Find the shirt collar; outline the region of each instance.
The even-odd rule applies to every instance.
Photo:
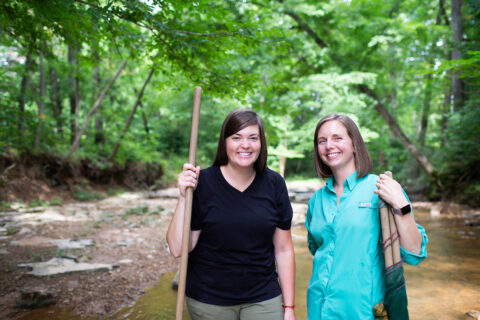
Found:
[[[347,186],[350,191],[352,191],[355,187],[359,181],[359,179],[357,179],[357,171],[354,171],[351,175],[347,177],[347,178],[344,182],[344,186]],[[333,176],[329,178],[326,183],[327,188],[331,191],[334,192],[334,188],[333,186],[334,182],[334,178]]]

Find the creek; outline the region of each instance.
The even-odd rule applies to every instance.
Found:
[[[440,217],[431,217],[429,213],[416,210],[416,219],[418,223],[425,227],[429,240],[427,247],[429,257],[417,266],[405,265],[405,275],[409,305],[410,319],[434,320],[443,319],[463,319],[466,312],[475,309],[480,310],[480,226],[467,226],[462,218]],[[176,294],[170,288],[174,274],[170,273],[163,276],[158,285],[147,291],[145,296],[141,297],[135,305],[124,309],[110,319],[135,319],[139,320],[154,319],[175,319]],[[306,319],[306,292],[312,267],[312,258],[308,250],[306,242],[306,229],[302,226],[296,226],[291,230],[294,237],[296,260],[296,313],[297,319]],[[184,319],[190,319],[185,313]]]
[[[465,319],[465,313],[471,310],[480,310],[480,225],[468,226],[463,218],[438,216],[432,217],[428,212],[417,210],[415,212],[417,222],[425,227],[429,240],[427,248],[429,257],[418,266],[405,265],[405,275],[409,305],[410,319],[434,320],[443,319]],[[147,290],[145,295],[137,300],[135,304],[127,307],[110,317],[104,318],[109,320],[130,319],[142,320],[153,319],[175,319],[176,292],[170,288],[175,273],[167,273],[161,279],[156,286]],[[296,314],[298,320],[306,318],[306,291],[312,267],[312,258],[308,250],[306,242],[306,229],[302,226],[296,226],[292,228],[294,240],[296,259]],[[48,319],[79,319],[65,311],[49,309]],[[36,310],[31,313],[28,319],[42,319],[42,310]],[[184,319],[190,319],[185,309]]]

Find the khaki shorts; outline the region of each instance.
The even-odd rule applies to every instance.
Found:
[[[283,303],[283,299],[282,295],[277,296],[277,297],[267,300],[259,302],[242,304],[231,306],[221,306],[203,303],[192,298],[186,297],[186,302],[189,313],[192,320],[282,320],[284,316]]]

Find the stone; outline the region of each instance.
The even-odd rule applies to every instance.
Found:
[[[31,233],[33,232],[32,229],[25,227],[23,227],[23,229],[22,227],[18,233],[18,235],[22,235]]]
[[[93,246],[94,244],[93,240],[89,239],[76,240],[66,239],[61,239],[57,240],[52,240],[51,242],[55,244],[56,244],[57,248],[61,250],[74,249],[83,249],[88,246]]]
[[[21,240],[11,241],[10,245],[23,246],[48,247],[53,245],[57,246],[57,248],[61,250],[74,249],[83,249],[88,246],[93,246],[94,244],[93,240],[89,239],[76,240],[66,239],[54,239],[36,236],[22,239]]]
[[[33,309],[47,306],[56,304],[57,300],[52,293],[46,290],[42,289],[25,289],[21,291],[19,296],[16,301],[16,307],[19,308]]]
[[[466,318],[464,319],[473,320],[480,320],[480,311],[475,310],[471,310],[465,314]]]
[[[30,238],[24,238],[19,240],[15,240],[10,242],[10,245],[15,246],[24,246],[43,247],[49,247],[55,244],[51,241],[55,241],[56,240],[50,238],[39,236],[34,236]]]
[[[304,203],[292,203],[293,216],[292,219],[292,225],[301,225],[305,223],[305,221],[306,213],[308,209],[308,205]]]
[[[11,204],[10,203],[10,208],[16,210],[21,209],[19,208],[24,208],[25,206],[25,204],[19,202],[15,202]]]
[[[465,220],[464,225],[467,226],[472,227],[476,227],[480,226],[480,219],[476,219],[478,220]]]
[[[131,259],[124,259],[117,262],[120,264],[129,264],[133,263],[133,260]]]
[[[433,218],[434,217],[440,216],[441,212],[440,213],[440,209],[438,205],[434,205],[431,207],[430,214]]]
[[[291,201],[303,203],[307,203],[316,190],[312,188],[302,187],[298,187],[300,188],[289,188],[288,191],[289,197]]]
[[[167,189],[163,189],[158,191],[151,195],[152,199],[153,197],[164,198],[178,198],[179,196],[179,192],[178,188],[169,188]]]
[[[136,243],[134,242],[136,241],[130,240],[122,240],[115,242],[114,246],[129,246]]]
[[[179,278],[180,274],[180,270],[177,270],[177,272],[172,281],[172,289],[174,290],[178,290]]]
[[[32,269],[32,271],[26,273],[38,277],[47,276],[52,276],[80,272],[100,272],[109,271],[113,269],[112,265],[108,264],[92,263],[78,263],[70,259],[58,258],[53,258],[50,260],[45,262],[33,263],[19,264],[18,267],[26,267]]]

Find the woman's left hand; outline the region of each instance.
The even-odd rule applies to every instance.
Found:
[[[391,207],[396,208],[401,208],[408,204],[408,201],[403,192],[401,185],[397,181],[385,174],[380,174],[376,185],[378,189],[374,191],[383,200],[388,203]]]
[[[422,243],[422,237],[414,219],[412,214],[407,214],[403,215],[393,214],[396,223],[401,245],[403,249],[415,254],[420,254]],[[376,185],[378,189],[373,191],[393,208],[399,209],[409,204],[408,200],[403,192],[401,185],[399,183],[389,176],[384,174],[380,174]]]

